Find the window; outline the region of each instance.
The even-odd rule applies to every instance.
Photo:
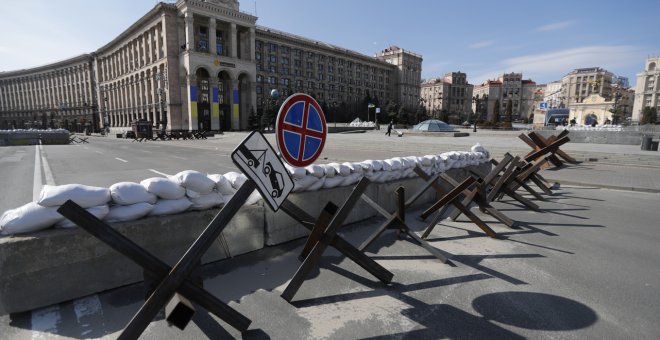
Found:
[[[255,45],[256,50],[261,50],[263,46],[261,45],[263,44],[262,41],[258,40],[256,40]]]
[[[289,58],[287,57],[282,57],[281,59],[281,63],[284,65],[288,65],[289,63]]]
[[[324,79],[324,75],[323,73],[319,73],[318,75],[318,79],[319,81],[323,81]]]
[[[276,84],[277,82],[277,77],[271,76],[269,76],[268,79],[268,83],[271,84]]]
[[[277,67],[274,65],[270,65],[269,67],[269,71],[273,73],[276,73],[277,71]]]
[[[317,67],[318,71],[323,71],[324,69],[324,65],[322,64],[318,64]]]
[[[269,43],[269,52],[273,53],[277,51],[278,47],[278,45],[273,43]]]
[[[311,71],[307,71],[307,77],[309,78],[313,78],[313,72]]]
[[[329,82],[330,81],[334,81],[335,80],[334,75],[330,74],[328,77]]]
[[[257,75],[257,83],[262,83],[263,81],[263,76],[261,75]]]
[[[290,81],[288,78],[281,78],[280,80],[280,84],[286,86],[288,86]]]
[[[301,66],[301,60],[297,59],[295,59],[294,62],[294,66],[299,67]]]
[[[280,51],[280,53],[284,54],[288,54],[290,49],[289,48],[288,46],[281,46]]]
[[[296,84],[295,82],[297,88],[302,88],[303,84],[303,81],[301,80],[296,80]]]
[[[330,65],[328,67],[328,71],[329,73],[333,73],[334,71],[334,66]]]
[[[308,61],[306,64],[307,65],[307,69],[313,69],[313,63]]]
[[[256,93],[258,94],[260,94],[264,91],[263,90],[262,86],[258,85],[260,86],[256,86]]]
[[[290,71],[291,70],[287,67],[282,67],[281,72],[281,74],[285,75],[289,75]]]
[[[307,55],[308,58],[314,58],[314,53],[312,52],[308,52]]]
[[[308,89],[313,89],[315,88],[314,84],[315,86],[314,82],[310,82],[312,81],[308,82]]]
[[[271,54],[270,56],[269,54],[269,61],[272,63],[276,63],[277,61],[277,56]]]
[[[260,52],[256,52],[255,55],[256,60],[261,60],[262,58],[262,56]]]
[[[298,77],[300,77],[302,74],[300,69],[294,69],[294,75]]]

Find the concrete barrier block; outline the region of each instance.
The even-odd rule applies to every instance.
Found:
[[[270,246],[286,242],[309,235],[309,230],[300,225],[285,213],[281,211],[275,213],[267,208],[265,220],[266,227],[265,232],[265,244]],[[315,217],[319,215],[323,207],[330,201],[339,206],[343,204],[353,189],[353,185],[349,187],[344,187],[325,189],[313,192],[291,193],[288,198],[291,202],[297,205],[311,215]],[[372,217],[376,215],[375,210],[371,209],[367,204],[360,200],[356,205],[347,218],[344,224],[352,223]],[[365,192],[372,198],[377,196],[377,185],[372,183]]]
[[[0,314],[19,312],[69,300],[144,280],[141,267],[81,229],[46,230],[22,236],[0,238],[0,310]],[[151,218],[114,224],[117,230],[161,260],[172,265],[182,256],[217,213],[218,209]],[[202,259],[203,264],[263,248],[264,244],[264,208],[261,204],[242,207],[223,232],[227,247],[222,244],[220,237],[212,246]]]

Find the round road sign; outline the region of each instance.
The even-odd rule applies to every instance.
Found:
[[[300,93],[296,93],[287,98],[280,108],[276,122],[276,130],[277,144],[281,154],[286,162],[293,166],[300,167],[306,166],[314,162],[322,152],[327,134],[327,130],[326,121],[322,110],[320,106],[311,96]]]

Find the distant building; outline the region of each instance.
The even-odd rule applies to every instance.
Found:
[[[543,101],[548,103],[548,108],[551,109],[560,108],[562,102],[561,98],[562,98],[562,81],[554,81],[547,84],[546,85],[543,96]]]
[[[0,73],[0,129],[36,127],[64,127],[77,132],[87,128],[97,131],[104,127],[119,132],[129,129],[134,120],[145,119],[168,130],[243,130],[249,128],[248,117],[266,105],[270,91],[276,89],[285,94],[297,91],[313,94],[325,107],[347,102],[361,102],[364,98],[377,99],[383,107],[389,99],[414,112],[419,103],[422,56],[393,45],[372,57],[339,47],[255,25],[258,17],[240,11],[238,0],[179,0],[174,3],[161,2],[111,41],[94,52],[41,67]]]
[[[560,107],[568,107],[575,103],[580,103],[585,99],[593,94],[597,94],[604,98],[609,99],[612,93],[612,85],[614,74],[599,67],[593,67],[589,68],[581,68],[573,70],[562,78],[561,100]]]
[[[636,86],[634,96],[634,102],[632,110],[632,122],[638,122],[641,120],[644,107],[655,107],[659,113],[660,111],[660,86],[658,85],[660,76],[660,56],[646,58],[644,71],[637,74]]]
[[[485,82],[480,85],[475,86],[474,91],[475,100],[479,98],[486,101],[485,108],[486,119],[491,121],[495,104],[499,102],[500,108],[500,116],[504,115],[508,101],[511,100],[513,109],[512,119],[527,119],[533,114],[535,106],[535,95],[537,87],[536,83],[530,79],[526,80],[522,79],[522,73],[505,73],[496,80],[490,80]]]
[[[465,120],[470,118],[472,111],[472,101],[473,85],[467,82],[466,74],[461,72],[451,72],[446,74],[441,78],[432,78],[422,83],[421,88],[421,93],[422,103],[425,107],[430,117],[437,118],[453,116],[460,120]]]

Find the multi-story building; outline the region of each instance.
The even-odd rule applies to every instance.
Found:
[[[397,90],[399,71],[396,66],[381,60],[339,47],[264,27],[257,27],[257,34],[255,58],[257,71],[256,84],[257,111],[262,111],[269,103],[271,90],[277,90],[284,96],[297,92],[303,92],[311,95],[325,106],[338,106],[342,103],[349,104],[361,102],[366,98],[384,104],[391,99],[401,103],[402,99]]]
[[[581,68],[573,70],[562,78],[561,107],[570,107],[571,104],[580,103],[586,98],[593,94],[597,94],[604,98],[609,99],[612,93],[612,82],[614,74],[599,67],[593,67],[589,68]]]
[[[544,92],[543,97],[543,101],[547,103],[549,109],[560,108],[562,103],[562,81],[552,81],[554,82],[547,83]]]
[[[422,102],[430,116],[434,118],[439,118],[445,114],[449,116],[455,116],[461,119],[467,119],[471,116],[473,85],[467,82],[466,74],[461,72],[451,72],[446,74],[441,78],[433,78],[426,81],[421,84],[421,96]]]
[[[510,100],[512,103],[512,119],[525,119],[530,117],[533,113],[535,107],[534,103],[535,101],[536,83],[530,79],[522,79],[522,73],[505,73],[496,80],[489,80],[481,84],[474,87],[475,108],[475,112],[481,112],[478,106],[484,106],[482,117],[491,121],[495,106],[498,102],[500,107],[499,111],[501,116],[505,115],[506,106]]]
[[[408,110],[414,110],[419,106],[420,94],[421,70],[423,59],[421,55],[408,51],[396,46],[391,46],[375,55],[376,58],[396,67],[397,71],[394,74],[394,91],[396,94],[395,100],[404,108]]]
[[[660,86],[658,85],[660,76],[660,57],[654,56],[646,59],[644,71],[636,75],[637,78],[634,96],[634,102],[632,110],[632,122],[638,122],[641,120],[644,107],[655,107],[658,112],[660,112]]]
[[[92,89],[95,83],[94,66],[94,59],[89,53],[76,57],[51,64],[26,70],[22,70],[0,73],[0,129],[12,129],[35,128],[39,129],[54,128],[66,128],[72,131],[82,132],[86,128],[90,129],[94,126],[98,126],[97,103],[97,93]]]
[[[394,46],[371,57],[320,42],[256,26],[257,17],[240,11],[238,0],[179,0],[174,3],[160,3],[112,41],[91,54],[32,69],[0,73],[0,122],[3,128],[38,126],[68,127],[89,125],[97,130],[105,126],[117,131],[127,130],[135,119],[146,119],[169,130],[210,130],[247,129],[249,116],[260,108],[266,93],[276,88],[288,93],[295,90],[314,94],[319,101],[330,103],[361,100],[361,96],[395,101],[412,111],[419,102],[419,79],[421,75],[421,56]]]

